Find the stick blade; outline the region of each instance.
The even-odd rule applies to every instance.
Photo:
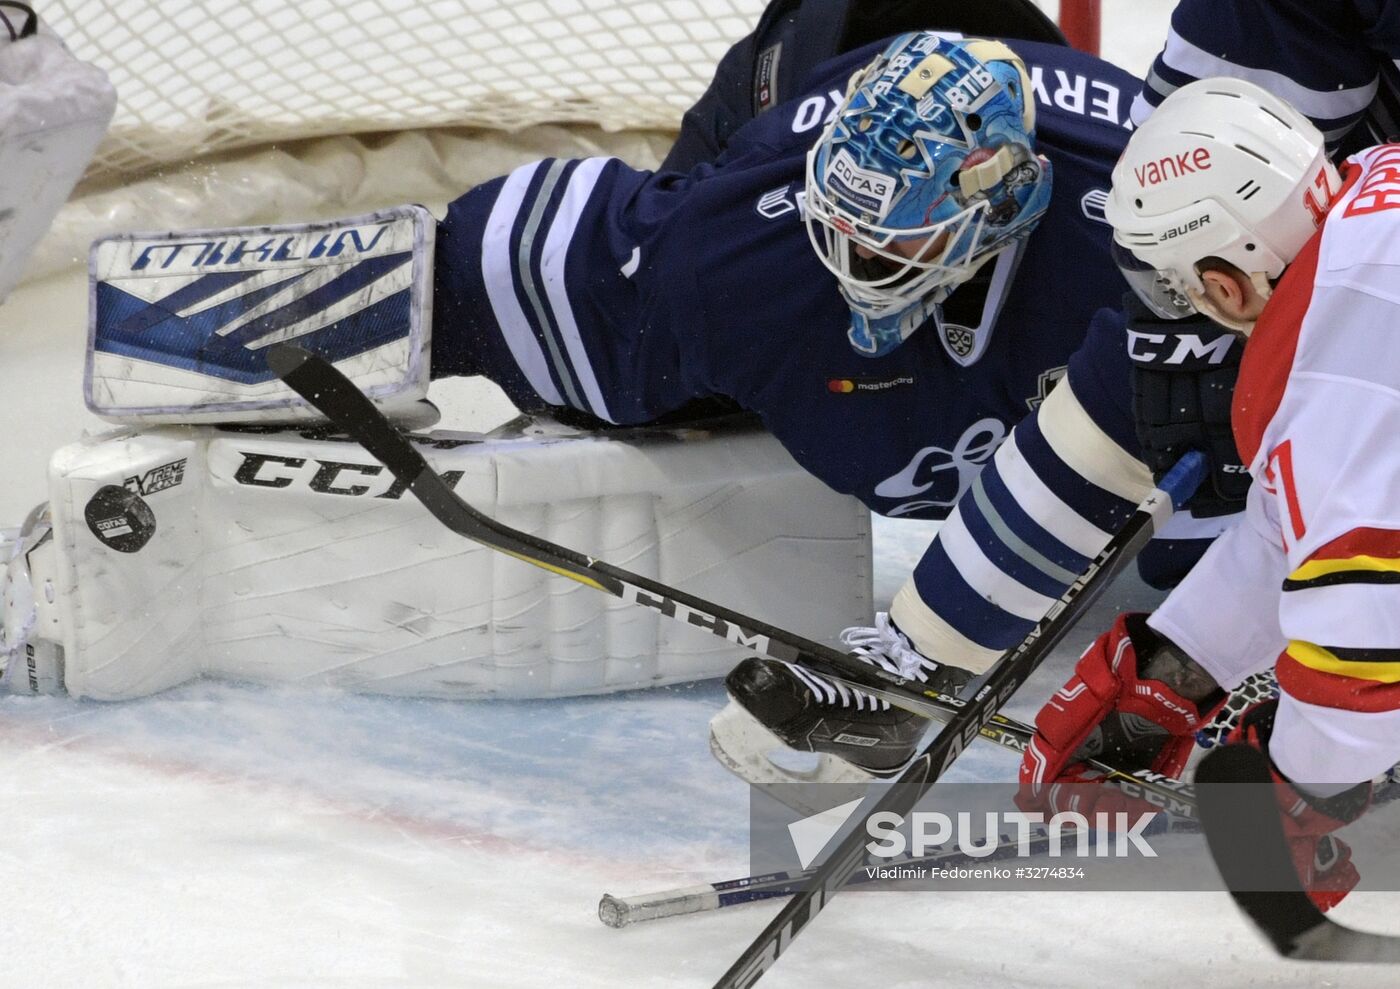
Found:
[[[1229,745],[1211,751],[1200,764],[1196,774],[1200,815],[1211,854],[1235,902],[1281,955],[1291,959],[1342,962],[1400,962],[1400,938],[1358,931],[1332,921],[1316,907],[1303,888],[1294,867],[1274,793],[1271,769],[1266,754],[1249,745]]]

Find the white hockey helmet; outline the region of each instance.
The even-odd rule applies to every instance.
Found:
[[[1133,135],[1114,169],[1106,214],[1114,229],[1114,255],[1133,290],[1159,316],[1176,319],[1198,311],[1231,328],[1247,332],[1253,327],[1230,319],[1209,304],[1197,264],[1208,257],[1221,258],[1248,274],[1263,298],[1318,227],[1342,182],[1326,155],[1323,134],[1304,116],[1281,99],[1248,81],[1221,77],[1194,82],[1173,92]]]

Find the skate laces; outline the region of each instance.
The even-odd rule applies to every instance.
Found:
[[[840,636],[842,643],[865,661],[904,678],[927,682],[929,675],[938,666],[917,651],[894,625],[886,612],[878,612],[873,627],[858,626],[845,629]]]
[[[879,612],[873,627],[861,626],[847,628],[840,635],[841,642],[855,655],[870,664],[904,678],[927,682],[929,675],[938,666],[917,651],[889,619],[888,613]],[[825,704],[862,710],[882,711],[890,709],[890,704],[845,684],[814,673],[794,664],[786,664],[791,672],[808,687],[819,701]]]

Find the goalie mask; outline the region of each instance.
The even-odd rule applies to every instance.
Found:
[[[954,289],[997,253],[1028,235],[1050,204],[1050,164],[1033,151],[1034,107],[1028,75],[1020,59],[1000,41],[952,40],[926,32],[900,35],[877,59],[854,75],[844,101],[807,158],[806,199],[808,234],[822,262],[835,274],[852,314],[851,343],[862,355],[877,356],[889,352],[910,335]]]

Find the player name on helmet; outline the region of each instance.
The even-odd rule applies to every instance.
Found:
[[[1208,148],[1198,147],[1176,155],[1168,155],[1142,166],[1135,166],[1132,171],[1140,187],[1147,188],[1170,181],[1185,175],[1207,170],[1211,168],[1211,156]]]

